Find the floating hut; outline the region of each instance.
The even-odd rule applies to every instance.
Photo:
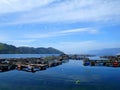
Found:
[[[32,72],[36,71],[48,69],[46,68],[56,66],[63,64],[61,63],[64,63],[64,61],[69,59],[68,56],[69,55],[63,54],[65,55],[55,56],[50,56],[42,58],[14,58],[0,59],[0,71],[7,71],[13,69],[15,69]]]
[[[120,59],[119,55],[117,56],[105,56],[97,57],[99,56],[95,57],[89,57],[89,58],[84,60],[83,63],[83,65],[88,66],[88,65],[93,66],[109,66],[116,67],[120,67]]]
[[[89,66],[102,66],[106,65],[106,62],[110,59],[105,58],[101,58],[97,56],[93,57],[89,57],[87,58],[83,61],[83,65],[87,66],[91,65]]]

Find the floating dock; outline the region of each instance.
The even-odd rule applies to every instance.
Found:
[[[43,58],[14,58],[4,59],[0,59],[0,70],[1,72],[8,71],[14,69],[16,69],[26,71],[33,72],[41,70],[46,70],[47,68],[56,66],[60,65],[70,58],[66,57],[68,56],[66,55],[61,56],[63,55],[59,56],[51,56]]]
[[[83,65],[86,66],[107,66],[116,67],[120,67],[120,57],[112,56],[103,56],[105,57],[93,58],[87,58],[83,60]]]

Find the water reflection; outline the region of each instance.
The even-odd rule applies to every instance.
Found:
[[[119,87],[120,79],[120,75],[119,77],[120,71],[120,69],[119,68],[107,67],[95,67],[87,66],[87,67],[83,65],[83,61],[69,60],[69,63],[67,60],[67,63],[62,63],[64,64],[51,68],[49,68],[43,71],[39,71],[35,73],[29,73],[29,72],[13,70],[8,72],[0,73],[0,90],[15,90],[13,89],[20,90],[44,90],[42,89],[49,90],[115,90],[119,90],[120,86]]]

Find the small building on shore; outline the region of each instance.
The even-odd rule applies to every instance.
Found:
[[[120,53],[117,53],[116,56],[119,57],[120,57]]]

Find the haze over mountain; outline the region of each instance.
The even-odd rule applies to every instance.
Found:
[[[106,49],[97,50],[93,50],[89,51],[90,54],[99,55],[117,55],[119,53],[120,55],[120,48],[104,48]]]
[[[16,46],[6,44],[0,43],[0,54],[62,54],[63,52],[51,47],[47,48],[41,47],[37,48],[31,47],[14,47]]]

